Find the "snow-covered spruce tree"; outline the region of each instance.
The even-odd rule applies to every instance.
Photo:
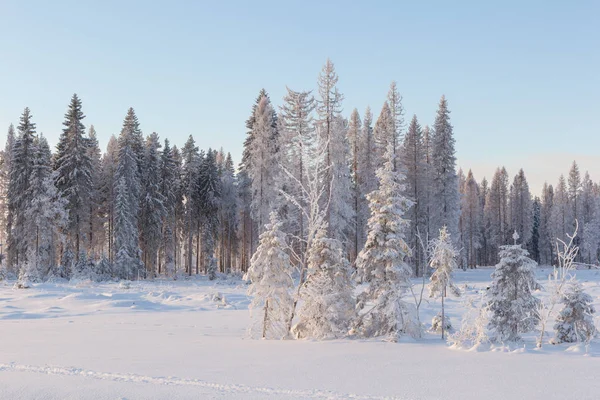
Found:
[[[396,82],[392,81],[388,92],[387,99],[392,118],[391,121],[392,122],[391,126],[393,134],[392,139],[392,143],[394,147],[395,154],[400,158],[401,152],[402,134],[405,127],[404,124],[404,109],[402,103],[402,97],[398,91]],[[397,168],[397,164],[393,167]],[[398,163],[400,160],[398,157]]]
[[[528,252],[519,244],[515,244],[519,237],[516,231],[514,235],[515,245],[500,246],[500,261],[496,266],[492,276],[492,281],[488,296],[491,314],[489,325],[492,338],[497,341],[503,341],[514,342],[520,340],[520,335],[534,329],[539,321],[537,310],[540,300],[532,295],[532,291],[537,290],[541,288],[535,279],[534,270],[537,264],[528,257]]]
[[[455,142],[446,98],[442,95],[434,124],[434,134],[432,140],[432,209],[432,227],[436,231],[445,225],[455,241],[459,240],[459,231],[458,227],[460,211],[458,180],[456,171]]]
[[[503,167],[497,169],[492,179],[485,203],[484,212],[484,222],[488,239],[490,255],[490,262],[497,262],[498,259],[496,255],[499,251],[500,246],[508,242],[508,174],[505,168]]]
[[[426,156],[423,144],[422,130],[415,114],[412,119],[404,139],[403,145],[401,149],[400,164],[406,173],[406,195],[413,200],[414,203],[409,212],[411,225],[408,243],[413,251],[412,262],[415,271],[415,275],[420,276],[424,273],[424,268],[427,262],[427,256],[419,241],[419,236],[422,237],[427,231],[426,220],[427,222],[426,193],[427,188],[426,161]]]
[[[11,123],[8,129],[6,142],[4,150],[1,152],[0,167],[0,243],[6,243],[12,224],[12,216],[9,212],[8,207],[8,192],[10,177],[12,147],[15,140],[15,132],[14,127]],[[0,269],[5,278],[13,274],[12,270],[8,268],[6,261],[4,252],[3,251]]]
[[[101,164],[99,196],[100,210],[102,217],[106,224],[106,250],[108,259],[111,264],[114,260],[114,241],[116,188],[117,184],[116,179],[116,173],[118,165],[118,161],[119,145],[116,137],[113,134],[109,139],[107,148],[102,158]]]
[[[568,242],[567,232],[572,231],[569,221],[570,221],[571,208],[569,202],[567,184],[563,175],[561,175],[557,184],[554,188],[553,206],[552,208],[551,223],[552,227],[551,230],[553,234],[552,239],[552,246],[554,246],[555,239],[559,239],[563,241]]]
[[[202,250],[206,272],[210,280],[216,279],[217,265],[214,256],[216,243],[218,236],[219,217],[218,212],[221,193],[221,182],[216,162],[216,154],[213,150],[209,149],[202,161],[198,177],[197,190],[198,188],[198,210],[203,229]]]
[[[470,268],[474,268],[477,264],[477,250],[481,248],[481,235],[482,231],[481,226],[481,216],[482,214],[479,187],[475,179],[471,170],[469,170],[462,190],[463,194],[461,201],[461,220],[463,241],[466,253],[467,263]]]
[[[416,336],[420,336],[420,326],[416,326],[416,311],[414,307],[404,302],[402,298],[410,286],[411,269],[405,261],[410,254],[410,249],[404,239],[409,223],[404,216],[413,203],[404,196],[403,174],[393,169],[394,154],[392,145],[388,145],[385,164],[376,171],[379,182],[379,188],[367,195],[371,212],[368,224],[368,235],[366,243],[357,260],[358,275],[369,284],[365,291],[357,297],[357,310],[362,311],[369,305],[369,311],[360,312],[351,332],[367,337],[386,336],[393,341],[398,340],[399,336],[406,333]]]
[[[347,131],[347,138],[349,145],[349,159],[351,175],[352,193],[351,191],[353,212],[353,220],[350,225],[352,235],[349,238],[352,243],[350,247],[350,261],[354,262],[363,244],[361,231],[365,229],[365,223],[366,219],[363,219],[360,207],[364,193],[361,191],[362,187],[361,183],[363,179],[361,166],[361,147],[362,133],[360,116],[357,109],[354,109],[350,118]]]
[[[351,278],[350,263],[346,260],[341,244],[338,240],[327,237],[326,223],[323,223],[307,250],[308,277],[300,292],[300,297],[303,302],[298,313],[298,322],[291,330],[297,338],[305,338],[324,339],[338,337],[346,335],[355,316],[355,301],[353,297],[354,286]]]
[[[186,259],[185,263],[188,276],[192,276],[193,262],[193,238],[199,218],[198,211],[198,192],[197,188],[199,168],[202,158],[191,134],[182,149],[183,165],[181,186],[182,190],[184,208],[182,218],[183,231],[185,235],[185,249]]]
[[[218,204],[220,230],[219,235],[219,268],[222,272],[227,273],[231,271],[234,266],[235,257],[237,253],[237,238],[236,234],[238,226],[238,203],[238,194],[235,176],[235,167],[230,153],[227,153],[225,160],[221,163],[220,172],[220,179],[221,193],[220,200]]]
[[[55,262],[57,258],[56,251],[58,247],[64,240],[62,233],[66,226],[67,221],[66,206],[66,199],[60,197],[53,182],[53,175],[51,167],[51,151],[44,136],[40,135],[34,141],[35,151],[34,163],[30,179],[29,192],[26,196],[29,200],[25,212],[26,219],[31,226],[26,232],[25,238],[27,249],[28,266],[26,274],[32,274],[34,268],[36,273],[26,279],[32,280],[36,278],[43,279],[55,266]]]
[[[440,230],[439,237],[432,242],[432,252],[430,266],[434,271],[430,278],[430,282],[428,286],[430,297],[440,296],[442,308],[441,311],[441,321],[446,321],[444,305],[444,300],[448,291],[455,296],[460,296],[460,292],[457,286],[453,283],[452,278],[453,271],[457,268],[456,258],[459,254],[453,245],[450,234],[444,225]],[[441,329],[442,339],[444,339],[444,331],[445,323],[441,323]]]
[[[391,110],[390,111],[389,103],[386,101],[382,107],[382,109],[376,121],[373,131],[373,135],[375,146],[375,166],[379,168],[386,162],[385,155],[388,144],[394,146],[395,137],[394,126],[394,122]],[[394,149],[394,153],[396,154],[396,149]]]
[[[26,258],[27,244],[25,238],[28,226],[25,215],[26,208],[28,207],[30,199],[28,198],[31,173],[33,169],[36,148],[34,142],[36,131],[29,108],[25,108],[17,128],[18,134],[12,147],[10,176],[9,177],[8,199],[9,219],[11,222],[8,237],[8,267],[18,271],[21,264],[25,264]]]
[[[540,256],[542,265],[552,265],[554,261],[554,238],[552,222],[554,191],[553,186],[546,183],[545,182],[542,191],[540,214],[539,240]]]
[[[77,258],[86,247],[89,229],[89,220],[90,195],[93,194],[92,163],[90,158],[88,141],[85,135],[85,128],[82,122],[85,117],[83,113],[81,100],[74,93],[65,116],[64,128],[57,145],[54,166],[56,172],[55,184],[61,195],[67,200],[68,222],[68,241],[73,247]]]
[[[588,263],[598,265],[600,253],[600,196],[595,199],[594,212],[589,222],[585,224],[584,233],[583,247],[585,255],[585,258]]]
[[[270,223],[265,227],[265,231],[261,234],[259,245],[251,260],[250,266],[245,276],[251,283],[248,290],[248,295],[253,297],[249,307],[254,320],[250,330],[251,335],[255,335],[258,331],[263,339],[281,339],[287,336],[289,331],[288,320],[293,303],[292,292],[293,282],[291,277],[292,265],[288,254],[286,250],[287,246],[285,235],[281,230],[282,224],[276,213],[272,212],[270,216]]]
[[[149,277],[153,277],[157,270],[156,266],[161,237],[161,230],[164,216],[166,211],[164,204],[165,200],[163,195],[160,190],[160,163],[159,152],[160,144],[158,135],[154,131],[146,140],[145,152],[143,159],[143,173],[141,181],[142,187],[140,217],[142,259]]]
[[[279,168],[278,139],[275,126],[275,114],[268,97],[263,96],[255,110],[252,139],[249,150],[252,156],[248,170],[248,175],[251,180],[252,195],[251,208],[253,219],[257,222],[259,231],[262,232],[269,216],[270,211],[278,207],[279,182],[278,175]]]
[[[159,184],[159,190],[164,200],[164,204],[165,212],[163,216],[161,246],[162,257],[159,257],[158,274],[164,273],[167,276],[173,276],[175,265],[175,237],[177,229],[176,216],[177,191],[179,184],[179,178],[172,151],[169,141],[165,139],[163,148],[160,159]]]
[[[135,151],[137,143],[137,133],[139,126],[134,111],[130,109],[125,119],[119,139],[119,156],[115,179],[116,179],[115,220],[115,256],[114,269],[117,276],[123,279],[136,279],[139,273],[143,273],[143,265],[140,258],[139,235],[138,225],[139,215],[141,186],[137,155]]]
[[[104,230],[105,222],[102,208],[102,197],[101,193],[103,180],[102,179],[102,168],[101,153],[95,129],[93,125],[91,125],[88,132],[87,142],[88,146],[87,152],[90,159],[92,188],[89,198],[88,207],[88,219],[87,236],[88,250],[92,259],[99,259],[101,253],[104,245],[106,235]]]
[[[533,203],[527,180],[524,173],[523,169],[520,169],[518,173],[514,178],[513,183],[510,188],[509,201],[509,228],[513,231],[522,232],[521,237],[522,243],[527,245],[531,239],[533,224]]]
[[[358,210],[359,216],[357,219],[359,222],[358,228],[359,238],[359,249],[362,249],[366,240],[367,222],[369,218],[369,206],[366,195],[377,188],[377,179],[375,173],[376,172],[375,141],[373,136],[372,119],[371,109],[368,106],[365,111],[360,138],[358,164],[359,176],[358,174],[359,198]]]
[[[568,343],[577,342],[583,342],[587,343],[596,335],[596,330],[593,319],[595,311],[593,304],[593,298],[583,290],[582,285],[577,282],[573,282],[568,288],[561,299],[563,306],[557,317],[554,327],[555,336],[552,341],[554,344],[566,342]]]

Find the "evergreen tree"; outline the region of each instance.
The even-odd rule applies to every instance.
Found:
[[[12,162],[12,150],[15,140],[15,132],[14,127],[11,123],[8,130],[5,148],[1,155],[0,176],[0,245],[0,262],[6,265],[4,251],[12,229],[12,223],[13,215],[9,211],[9,196],[10,174]],[[10,273],[15,272],[7,269],[6,269]]]
[[[26,230],[24,239],[27,258],[27,264],[20,270],[19,281],[38,281],[44,278],[49,271],[55,267],[56,251],[57,246],[62,240],[61,234],[66,225],[67,216],[65,210],[66,200],[59,196],[53,182],[53,176],[51,166],[51,152],[46,140],[41,134],[34,142],[34,159],[33,166],[29,180],[29,186],[27,196],[28,202],[24,211],[26,219],[31,228]]]
[[[451,238],[445,226],[440,231],[439,238],[433,241],[432,257],[430,262],[430,266],[434,271],[430,277],[429,292],[429,297],[440,296],[442,308],[441,313],[441,327],[442,339],[444,339],[444,334],[447,319],[445,315],[444,303],[444,299],[447,295],[447,291],[456,296],[460,296],[460,291],[453,282],[452,276],[453,272],[457,267],[456,258],[458,254],[457,250],[453,246]]]
[[[375,164],[378,169],[385,163],[385,153],[388,145],[390,144],[394,149],[395,155],[398,150],[394,147],[396,138],[395,133],[394,118],[388,102],[386,101],[383,105],[374,127],[373,133],[375,144],[375,157],[376,159]]]
[[[220,242],[219,248],[220,254],[220,270],[225,273],[232,270],[237,250],[237,241],[236,234],[238,227],[238,221],[237,217],[238,211],[238,195],[235,176],[234,165],[230,152],[228,152],[220,173],[221,178],[220,187],[221,187],[220,200],[218,204],[219,210],[219,218],[221,227],[219,236]]]
[[[552,222],[554,195],[554,190],[552,186],[544,183],[542,194],[540,210],[540,225],[539,229],[540,235],[539,243],[541,264],[545,265],[549,265],[553,264],[555,255],[554,252],[554,232]]]
[[[562,343],[583,342],[588,343],[596,335],[596,328],[593,321],[595,310],[593,303],[593,298],[583,290],[581,284],[574,282],[568,289],[561,300],[563,307],[558,315],[554,326],[555,336],[552,343]]]
[[[143,271],[143,265],[140,258],[139,235],[138,227],[141,191],[141,178],[139,173],[140,169],[138,165],[139,161],[136,150],[139,127],[134,111],[130,108],[124,121],[123,128],[118,140],[119,148],[118,164],[115,176],[116,183],[115,194],[115,261],[114,266],[115,272],[120,278],[129,279],[137,278],[139,273]]]
[[[406,171],[406,196],[412,199],[414,203],[410,211],[410,229],[409,244],[413,251],[413,261],[416,275],[420,276],[424,271],[427,256],[419,244],[419,237],[422,237],[427,231],[426,221],[427,217],[426,199],[425,192],[427,186],[426,163],[426,156],[423,144],[422,130],[418,122],[416,115],[414,115],[410,123],[408,131],[405,135],[400,159],[403,170]]]
[[[193,238],[197,223],[199,221],[198,208],[198,174],[202,159],[198,149],[192,136],[190,135],[182,150],[183,165],[182,176],[182,190],[185,207],[183,211],[184,230],[186,237],[186,267],[188,275],[191,276],[192,272],[193,250]]]
[[[508,240],[508,174],[505,168],[503,167],[497,169],[492,179],[486,200],[484,213],[485,215],[485,222],[487,229],[487,237],[489,238],[490,252],[497,253],[502,245],[506,244]],[[496,262],[497,258],[495,254],[490,258],[490,262]]]
[[[488,298],[492,315],[489,324],[489,328],[495,336],[495,340],[515,342],[519,340],[522,333],[530,332],[538,324],[537,309],[539,300],[532,295],[532,291],[541,288],[535,279],[534,270],[536,263],[528,257],[528,252],[516,243],[518,236],[515,231],[515,245],[500,246],[500,259],[492,276],[492,283],[488,294]]]
[[[509,227],[513,231],[521,232],[522,243],[528,244],[531,239],[533,223],[533,205],[528,183],[527,182],[523,169],[520,169],[518,174],[515,177],[510,189],[509,205],[510,221]]]
[[[446,99],[442,95],[437,113],[434,126],[434,134],[432,140],[432,210],[432,227],[437,231],[443,226],[447,226],[448,231],[456,241],[459,237],[458,224],[460,211],[458,185],[458,179],[455,166],[456,162],[454,145],[453,128],[450,122],[450,117]]]
[[[161,245],[164,262],[164,272],[162,266],[159,258],[158,274],[164,273],[168,276],[172,275],[175,271],[175,255],[177,223],[175,211],[178,203],[177,194],[179,183],[179,179],[177,167],[169,141],[166,138],[164,144],[160,159],[159,182],[159,190],[164,202],[164,211],[162,225],[162,241]]]
[[[277,148],[278,150],[278,144],[276,140],[276,133],[274,115],[273,109],[267,97],[262,97],[256,109],[254,119],[252,141],[250,147],[250,152],[252,155],[252,161],[247,169],[248,175],[252,183],[251,187],[252,191],[251,212],[254,220],[258,223],[260,233],[264,228],[264,224],[267,222],[270,212],[276,209],[278,205],[278,194],[279,184],[278,180],[279,162]]]
[[[157,270],[156,265],[161,239],[161,231],[164,217],[166,213],[165,206],[165,198],[161,192],[160,187],[160,158],[159,154],[160,144],[158,135],[154,131],[146,140],[145,154],[143,160],[143,173],[141,181],[142,189],[140,217],[141,237],[141,245],[143,262],[150,277],[153,277]]]
[[[11,223],[8,238],[8,266],[18,270],[21,265],[25,265],[26,259],[27,244],[25,239],[29,225],[25,216],[25,212],[31,200],[28,196],[30,192],[30,179],[34,165],[36,147],[34,143],[36,131],[29,108],[25,108],[17,128],[18,135],[12,148],[8,194],[8,210]]]
[[[92,124],[89,129],[87,140],[88,144],[88,149],[87,151],[91,166],[90,173],[92,184],[92,188],[89,195],[87,220],[89,224],[87,231],[89,249],[92,259],[99,259],[104,242],[105,237],[104,226],[104,221],[101,208],[102,196],[101,192],[103,183],[102,176],[102,168],[101,153],[95,129]]]
[[[527,248],[530,253],[533,260],[540,264],[540,251],[539,247],[541,210],[541,203],[539,198],[535,197],[533,201],[533,206],[532,229],[531,238],[527,244]]]
[[[285,235],[281,230],[282,223],[278,218],[276,212],[271,212],[270,217],[270,223],[265,227],[265,231],[260,235],[260,243],[252,259],[245,279],[251,282],[247,294],[253,298],[249,307],[252,315],[254,310],[262,310],[260,319],[256,319],[251,329],[251,333],[256,330],[256,325],[260,326],[262,339],[270,338],[280,339],[288,335],[288,320],[292,307],[293,301],[291,291],[293,284],[291,276],[292,265],[288,254],[286,250],[287,246]]]
[[[58,143],[54,167],[56,172],[55,185],[63,197],[67,200],[69,244],[73,246],[77,258],[87,242],[89,230],[89,210],[91,201],[90,197],[93,193],[92,162],[90,158],[88,141],[85,135],[85,128],[82,122],[85,117],[83,113],[81,100],[74,93],[65,116],[64,127]]]
[[[347,139],[349,144],[350,154],[349,161],[350,165],[352,188],[352,201],[354,218],[351,225],[352,235],[351,257],[350,260],[354,262],[362,245],[362,236],[360,233],[364,228],[364,222],[360,208],[361,200],[363,196],[361,184],[363,180],[360,160],[361,156],[361,121],[357,109],[354,109],[350,118],[347,133]]]
[[[199,213],[201,219],[203,223],[203,254],[205,258],[206,272],[211,280],[216,279],[216,264],[214,259],[215,247],[218,236],[219,216],[218,211],[221,198],[221,182],[215,158],[215,152],[209,149],[206,154],[202,162],[198,176],[198,204],[200,208]]]
[[[482,247],[481,226],[481,216],[482,216],[479,186],[476,181],[471,170],[469,170],[463,188],[463,196],[461,202],[461,213],[463,241],[465,247],[467,263],[470,268],[475,268],[477,263],[477,251]]]
[[[368,281],[368,286],[358,297],[357,310],[363,310],[367,302],[374,302],[374,306],[369,312],[360,314],[352,331],[368,337],[386,335],[395,342],[402,333],[419,334],[414,331],[414,310],[401,299],[410,286],[411,269],[406,263],[406,258],[410,256],[410,249],[405,241],[405,234],[409,227],[409,221],[403,218],[413,203],[404,196],[403,174],[393,168],[394,157],[393,146],[389,145],[386,154],[386,163],[376,171],[379,182],[379,188],[367,195],[371,211],[371,216],[368,222],[368,236],[364,247],[359,255],[357,262],[358,273],[364,281]]]
[[[402,103],[402,97],[398,91],[396,82],[392,80],[388,93],[387,100],[390,110],[392,118],[391,120],[392,136],[392,142],[395,153],[399,158],[401,149],[402,137],[402,133],[404,129],[404,109]],[[393,167],[397,168],[397,164]]]
[[[571,209],[566,181],[563,175],[561,175],[557,184],[554,190],[553,205],[551,219],[552,231],[552,243],[557,238],[567,242],[567,232],[571,232],[570,223]]]
[[[354,317],[355,302],[353,296],[354,286],[350,278],[350,263],[346,260],[340,241],[326,237],[326,227],[322,224],[307,251],[308,277],[303,286],[300,294],[303,304],[298,313],[299,322],[292,330],[297,337],[321,339],[338,337],[346,334]]]
[[[106,225],[106,251],[108,256],[108,260],[111,265],[114,260],[114,253],[115,207],[117,180],[117,173],[119,150],[119,144],[116,137],[112,135],[109,140],[106,151],[102,158],[101,165],[99,197],[101,219],[105,221]]]

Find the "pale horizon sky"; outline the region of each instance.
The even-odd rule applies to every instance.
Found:
[[[0,141],[4,143],[9,123],[16,124],[24,107],[29,106],[38,128],[55,146],[71,94],[76,93],[82,98],[86,126],[95,125],[103,150],[111,134],[118,134],[128,106],[134,107],[145,135],[155,131],[180,147],[191,133],[201,148],[225,148],[239,162],[245,131],[244,122],[261,87],[267,89],[275,106],[280,105],[286,85],[296,90],[316,90],[317,75],[328,56],[336,64],[346,117],[356,106],[362,117],[368,104],[378,116],[391,80],[395,80],[403,97],[407,123],[415,113],[422,125],[432,124],[440,96],[445,94],[449,102],[460,168],[472,168],[477,180],[491,177],[496,167],[504,164],[512,177],[522,166],[534,194],[538,194],[544,181],[555,184],[561,172],[566,175],[574,158],[596,181],[600,180],[600,130],[594,120],[600,108],[600,28],[597,21],[600,5],[596,1],[560,2],[556,1],[454,2],[414,2],[378,1],[357,5],[349,1],[257,2],[234,1],[212,2],[199,1],[141,2],[22,1],[0,0],[3,22],[0,26]]]

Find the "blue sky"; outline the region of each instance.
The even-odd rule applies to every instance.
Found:
[[[355,106],[362,113],[368,104],[377,116],[392,80],[398,81],[408,119],[415,113],[422,124],[432,123],[440,95],[448,97],[455,132],[460,167],[473,169],[476,177],[490,176],[497,165],[506,165],[512,176],[522,165],[536,193],[545,179],[554,183],[576,157],[583,170],[588,169],[596,181],[600,179],[600,130],[596,121],[600,107],[600,7],[597,1],[408,2],[390,1],[355,2],[351,1],[167,1],[0,1],[0,140],[4,142],[6,127],[12,122],[16,124],[24,106],[30,106],[39,130],[55,145],[69,99],[75,91],[83,99],[86,126],[94,124],[104,148],[110,135],[118,133],[128,107],[134,106],[145,134],[155,131],[180,146],[191,133],[202,148],[224,146],[238,162],[245,133],[244,123],[259,89],[265,87],[278,106],[287,86],[297,90],[315,89],[317,76],[328,56],[335,63],[347,116]]]

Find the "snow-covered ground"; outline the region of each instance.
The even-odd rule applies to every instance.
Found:
[[[547,345],[541,350],[534,350],[533,335],[526,336],[524,347],[511,351],[471,352],[451,349],[435,335],[429,333],[423,340],[389,343],[378,340],[289,341],[261,341],[248,338],[249,315],[245,284],[239,280],[207,281],[202,278],[186,281],[133,282],[128,289],[116,284],[94,284],[44,283],[27,290],[12,289],[13,282],[0,282],[0,399],[385,399],[575,399],[600,399],[600,343],[594,342],[589,348]],[[455,273],[457,283],[466,296],[474,296],[490,282],[491,268]],[[596,308],[600,310],[600,271],[578,271],[578,277],[593,297]],[[449,298],[446,303],[452,323],[458,327],[464,300]],[[428,324],[439,309],[439,301],[424,303],[421,318]],[[549,272],[538,269],[540,281]]]

